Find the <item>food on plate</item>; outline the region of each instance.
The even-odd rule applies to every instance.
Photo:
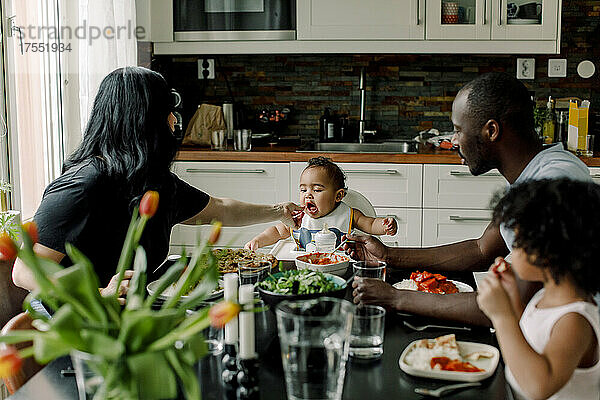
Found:
[[[433,339],[424,339],[417,342],[406,356],[406,363],[417,369],[428,371],[435,370],[455,371],[466,372],[483,372],[484,370],[473,365],[466,361],[466,356],[462,357],[454,334],[450,334]],[[488,352],[475,352],[481,355]],[[472,353],[468,356],[471,356],[476,353]]]
[[[440,274],[433,274],[426,271],[421,272],[417,271],[412,273],[409,279],[405,279],[396,287],[400,289],[416,290],[429,293],[442,294],[448,294],[457,293],[459,290],[453,282],[448,281],[446,277]]]
[[[455,359],[454,360],[447,357],[435,357],[430,360],[430,365],[433,370],[458,371],[461,372],[481,372],[485,370],[478,368],[474,366],[468,362],[465,362]]]
[[[493,353],[486,351],[478,351],[465,355],[464,358],[465,359],[472,361],[476,361],[480,359],[481,358],[491,358],[494,356]]]
[[[270,263],[272,267],[278,265],[278,260],[271,254],[260,253],[252,250],[244,249],[216,249],[212,251],[218,259],[218,267],[220,273],[236,273],[238,269],[238,263],[243,262],[243,263],[254,262],[259,265],[262,263],[266,262]]]
[[[299,286],[296,294],[302,294],[323,293],[338,290],[340,286],[328,279],[322,272],[306,270],[294,270],[285,272],[277,279],[265,279],[257,285],[264,290],[280,294],[292,294],[294,284]]]
[[[349,261],[349,257],[342,255],[327,253],[317,252],[304,255],[297,257],[298,260],[311,264],[318,265],[329,265]]]

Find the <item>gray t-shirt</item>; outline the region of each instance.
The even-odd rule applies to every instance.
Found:
[[[519,184],[529,180],[554,179],[568,178],[573,180],[582,181],[591,181],[591,176],[588,167],[577,157],[563,148],[562,144],[557,144],[539,152],[529,163],[524,169],[514,183],[510,186]],[[508,249],[512,251],[512,245],[514,241],[514,232],[501,225],[500,230],[503,238]]]

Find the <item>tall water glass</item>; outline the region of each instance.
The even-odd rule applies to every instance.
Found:
[[[386,311],[383,307],[370,305],[356,307],[353,319],[350,341],[350,356],[354,358],[363,359],[377,359],[381,357],[383,353],[384,332]]]
[[[381,280],[385,281],[387,263],[380,261],[358,261],[353,263],[353,271],[357,277],[361,277],[381,279]]]
[[[354,307],[350,302],[335,298],[323,297],[310,300],[285,301],[279,304],[276,309],[276,314],[288,400],[321,399],[338,400],[342,397],[349,343]]]

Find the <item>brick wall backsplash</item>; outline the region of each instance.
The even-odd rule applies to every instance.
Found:
[[[579,78],[576,71],[579,62],[586,59],[592,60],[600,68],[600,1],[564,0],[562,14],[561,55],[531,55],[527,54],[501,55],[311,55],[216,55],[216,80],[198,80],[197,61],[202,55],[154,56],[151,67],[164,74],[170,85],[180,91],[184,100],[184,120],[189,121],[198,104],[205,102],[219,104],[230,98],[228,84],[234,99],[243,103],[253,112],[269,106],[290,106],[293,110],[286,134],[301,136],[303,141],[317,138],[318,120],[326,106],[334,111],[348,114],[355,123],[359,115],[359,95],[358,84],[361,66],[367,70],[367,111],[368,127],[377,129],[379,138],[412,138],[421,130],[434,127],[442,131],[452,130],[450,119],[452,101],[458,90],[463,84],[480,74],[490,71],[503,71],[515,75],[517,57],[534,57],[536,61],[536,76],[534,81],[523,81],[535,95],[539,105],[544,105],[548,96],[559,97],[573,96],[591,100],[592,110],[600,108],[600,71],[588,79]],[[550,58],[568,58],[568,78],[547,78],[547,60]]]

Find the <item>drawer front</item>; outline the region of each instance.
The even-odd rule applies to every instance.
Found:
[[[400,208],[375,208],[378,217],[391,217],[395,218],[398,226],[397,232],[395,236],[383,235],[378,238],[387,245],[398,247],[398,246],[407,247],[421,247],[421,228],[422,210],[418,209]]]
[[[593,180],[596,184],[600,184],[600,167],[590,167],[589,169]]]
[[[224,197],[249,202],[263,204],[271,204],[289,200],[289,163],[253,163],[231,162],[175,162],[173,168],[174,172],[183,180],[215,197]]]
[[[480,237],[483,233],[491,221],[492,210],[441,209],[437,210],[431,209],[423,209],[423,235],[422,246],[432,246],[446,244]]]
[[[489,209],[491,199],[494,193],[507,187],[507,180],[495,169],[485,174],[478,176],[471,175],[467,166],[449,165],[424,165],[423,193],[423,208],[450,208],[473,209]]]
[[[347,187],[353,189],[368,198],[374,207],[413,207],[418,208],[422,207],[422,164],[383,164],[361,163],[338,163],[345,173],[347,179],[346,183]],[[291,199],[297,199],[300,176],[307,163],[292,162],[290,168],[291,190]]]
[[[211,231],[211,225],[195,226],[179,224],[174,226],[171,235],[171,251],[176,253],[183,249],[191,250],[198,242],[198,240],[207,238]],[[223,227],[217,245],[227,247],[242,247],[251,239],[262,232],[269,227],[278,222],[273,222],[241,227]]]

